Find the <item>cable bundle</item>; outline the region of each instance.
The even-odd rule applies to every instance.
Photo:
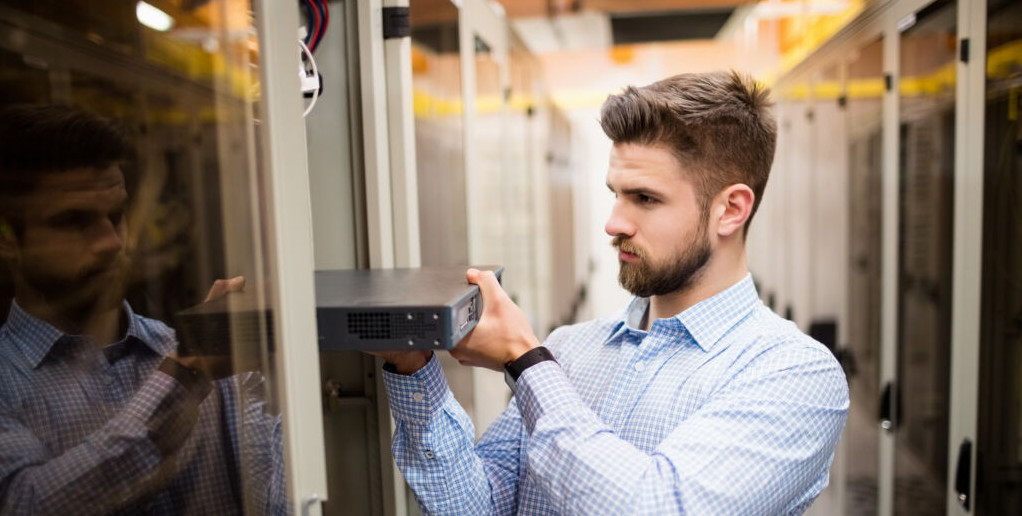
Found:
[[[329,11],[326,0],[299,0],[305,10],[309,24],[309,30],[305,37],[304,42],[311,51],[315,51],[319,45],[321,41],[327,25],[329,21]]]

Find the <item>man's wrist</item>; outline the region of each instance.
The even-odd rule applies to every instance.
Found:
[[[505,367],[518,359],[527,353],[541,346],[538,340],[532,339],[532,340],[514,347],[510,350],[503,364]]]
[[[431,360],[433,356],[433,351],[424,351],[421,353],[402,353],[401,356],[392,356],[386,357],[383,369],[386,371],[407,376],[415,373],[427,365]]]
[[[513,393],[516,392],[516,387],[517,381],[521,374],[527,369],[541,362],[548,361],[557,361],[552,353],[546,348],[542,346],[537,346],[513,360],[507,363],[504,368],[505,376],[505,381]]]
[[[158,370],[174,378],[191,393],[199,399],[203,399],[209,393],[212,388],[211,379],[203,372],[199,370],[185,366],[173,358],[167,357],[158,365]]]

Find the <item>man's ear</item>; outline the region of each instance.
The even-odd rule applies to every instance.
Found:
[[[6,219],[0,218],[0,258],[7,260],[13,259],[16,255],[17,247],[17,240],[11,225]]]
[[[729,186],[718,194],[712,207],[711,216],[716,220],[716,231],[719,237],[727,237],[741,231],[744,227],[751,214],[755,199],[755,194],[747,185],[739,183]]]

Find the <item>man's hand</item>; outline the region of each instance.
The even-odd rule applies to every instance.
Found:
[[[503,370],[505,364],[516,359],[526,352],[540,345],[525,314],[505,293],[493,272],[469,269],[467,273],[468,281],[479,286],[483,301],[483,309],[477,326],[449,353],[462,364],[483,367],[499,371]]]
[[[229,293],[243,291],[245,284],[245,280],[244,276],[237,276],[229,279],[221,279],[215,280],[203,302],[206,303],[222,297]]]
[[[170,356],[186,367],[201,371],[208,377],[212,379],[219,379],[232,376],[238,371],[252,371],[259,370],[262,366],[261,357],[255,356],[238,357],[238,360],[233,360],[232,356],[224,355],[194,356],[180,357],[175,353]],[[245,276],[237,276],[229,279],[219,279],[215,281],[209,290],[203,302],[206,303],[223,297],[231,293],[243,291],[245,284]]]
[[[380,357],[394,366],[396,371],[400,374],[407,375],[411,375],[429,363],[434,353],[429,350],[413,350],[411,351],[383,351],[367,352],[368,354]]]

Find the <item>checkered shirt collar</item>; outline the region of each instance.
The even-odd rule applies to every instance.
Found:
[[[702,301],[673,317],[677,321],[686,329],[700,348],[704,351],[709,351],[723,336],[748,315],[759,301],[758,294],[751,276],[747,274],[743,279],[715,295]],[[621,315],[612,335],[616,335],[627,328],[640,331],[642,320],[649,308],[649,298],[635,297]]]
[[[77,337],[67,334],[50,324],[24,311],[14,299],[5,325],[7,330],[13,337],[13,341],[23,354],[33,368],[37,368],[51,352],[55,344],[63,337]],[[125,338],[121,342],[132,337],[144,343],[159,355],[166,356],[173,352],[173,345],[172,341],[154,336],[150,336],[140,324],[128,302],[124,301],[123,306],[128,322],[128,327]]]

